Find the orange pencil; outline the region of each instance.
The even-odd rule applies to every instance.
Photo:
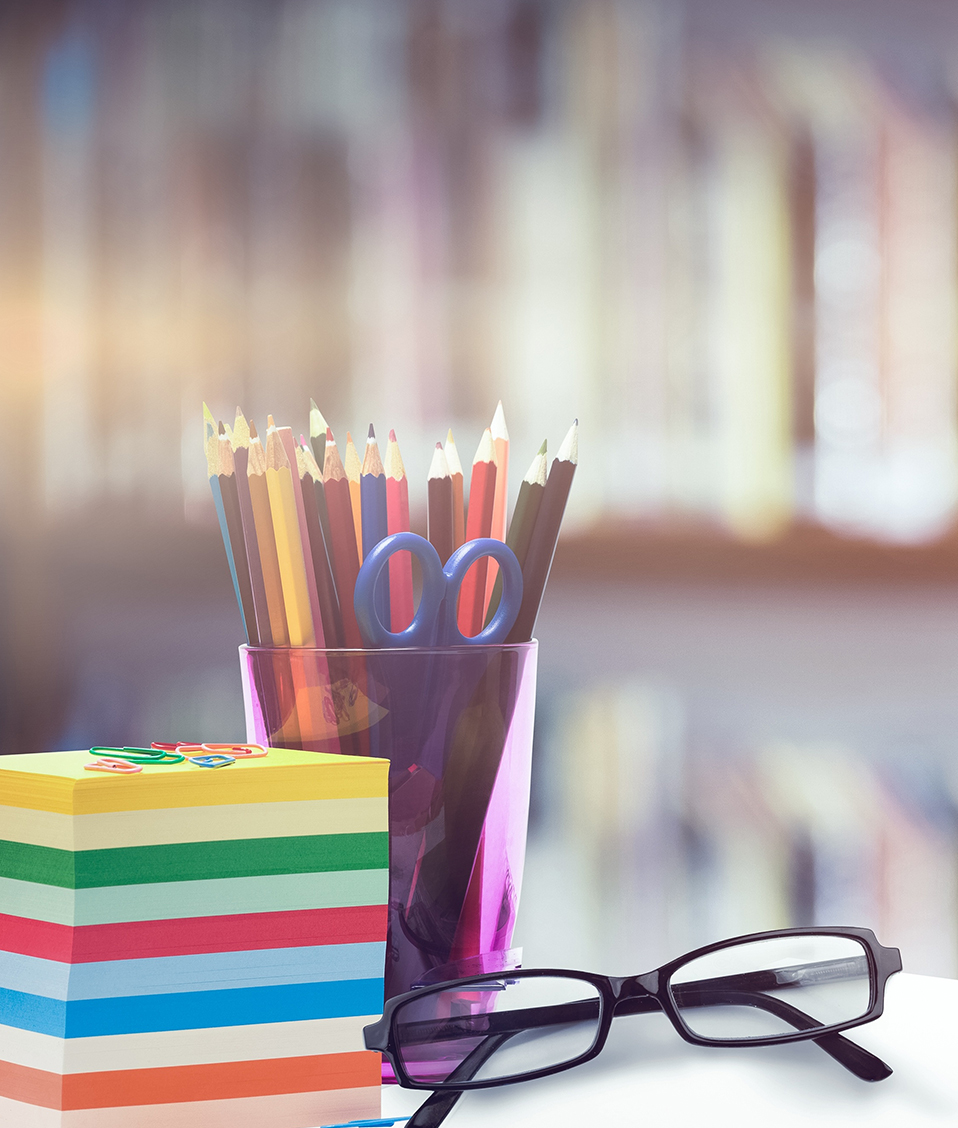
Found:
[[[497,406],[490,429],[495,446],[496,458],[496,487],[490,536],[501,541],[506,541],[506,529],[508,494],[509,438],[501,399]],[[484,616],[490,602],[499,570],[498,564],[492,559],[488,560],[484,612]]]
[[[451,481],[453,514],[453,549],[460,547],[465,540],[464,474],[454,438],[449,428],[444,451],[445,459]]]
[[[284,449],[290,468],[293,495],[300,541],[307,564],[306,571],[307,591],[311,614],[315,627],[318,647],[325,645],[325,640],[320,640],[320,636],[323,632],[323,611],[320,601],[314,570],[309,564],[310,540],[301,480],[298,470],[297,448],[291,427],[275,427],[272,416],[268,416],[268,424],[275,429]]]
[[[484,432],[473,461],[466,528],[466,541],[490,536],[495,496],[497,468],[494,442],[489,427]],[[485,605],[485,596],[488,558],[483,557],[470,568],[462,583],[459,600],[458,619],[459,629],[464,636],[474,636],[482,629]]]
[[[291,465],[276,427],[271,423],[267,432],[266,457],[266,480],[290,640],[292,647],[323,647],[322,622],[314,619],[308,590],[306,554],[310,551],[308,543],[304,546],[301,536],[293,482],[294,469]],[[298,471],[295,471],[298,485]]]
[[[327,546],[331,553],[331,563],[338,593],[343,624],[345,645],[351,648],[361,648],[363,644],[355,614],[353,599],[359,564],[350,493],[350,486],[331,430],[327,430],[323,474],[324,488],[331,534],[331,544]]]
[[[385,460],[387,511],[387,533],[408,532],[410,528],[408,482],[394,430],[390,430]],[[400,552],[391,556],[389,562],[389,579],[391,630],[395,633],[408,627],[414,615],[412,564],[409,552]]]
[[[362,466],[357,449],[349,431],[347,431],[347,442],[343,459],[344,471],[349,484],[349,492],[359,563],[361,564],[364,557],[362,530],[362,492],[361,488]]]

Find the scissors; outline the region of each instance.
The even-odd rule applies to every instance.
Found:
[[[522,598],[522,572],[515,554],[504,542],[489,538],[480,538],[466,542],[450,556],[444,568],[433,544],[410,531],[385,536],[366,556],[355,584],[354,605],[358,624],[365,644],[371,647],[424,647],[499,643],[505,639],[518,614]],[[412,553],[420,562],[422,574],[422,596],[412,622],[402,631],[393,633],[381,621],[375,599],[375,591],[382,572],[393,553],[406,550]],[[492,620],[474,637],[463,636],[459,630],[456,611],[460,587],[469,568],[484,555],[495,559],[501,568],[503,580],[501,600]]]

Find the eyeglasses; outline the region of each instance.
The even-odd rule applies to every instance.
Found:
[[[852,1073],[866,1081],[882,1080],[893,1072],[884,1062],[843,1036],[840,1032],[872,1021],[882,1014],[885,982],[902,967],[899,950],[882,946],[871,930],[862,928],[796,928],[746,935],[699,948],[643,975],[609,977],[571,970],[525,969],[471,977],[412,990],[387,1001],[382,1019],[364,1029],[365,1046],[386,1055],[401,1086],[435,1092],[407,1123],[407,1128],[436,1128],[464,1090],[491,1087],[550,1075],[589,1061],[602,1051],[614,1016],[663,1011],[683,1040],[697,1045],[742,1047],[812,1040]]]

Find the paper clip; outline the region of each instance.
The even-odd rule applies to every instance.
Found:
[[[204,768],[220,768],[235,763],[235,757],[227,755],[215,754],[200,756],[191,756],[187,757],[188,761],[193,765]]]
[[[211,753],[220,753],[224,752],[236,758],[260,758],[268,755],[268,751],[263,745],[253,744],[207,743],[201,745],[204,750]]]
[[[108,757],[102,757],[91,763],[84,765],[85,770],[106,772],[117,774],[134,774],[143,771],[141,766],[126,760]]]
[[[94,746],[90,750],[92,754],[107,753],[113,758],[135,764],[151,764],[169,766],[184,762],[186,757],[174,750],[151,748]]]
[[[376,1119],[372,1119],[354,1120],[337,1124],[323,1126],[323,1128],[389,1128],[394,1125],[410,1119],[409,1115]]]

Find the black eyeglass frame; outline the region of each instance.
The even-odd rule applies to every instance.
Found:
[[[550,1076],[594,1059],[603,1049],[617,1011],[620,1015],[663,1011],[681,1038],[695,1045],[731,1048],[781,1044],[811,1040],[864,1080],[880,1080],[892,1071],[876,1057],[841,1036],[841,1032],[872,1022],[882,1014],[887,978],[903,969],[899,949],[882,946],[871,929],[854,927],[801,927],[747,934],[706,945],[677,958],[648,973],[621,978],[567,969],[536,968],[473,976],[415,989],[387,1000],[381,1020],[364,1028],[365,1048],[381,1052],[389,1061],[399,1084],[407,1088],[443,1092],[488,1088]],[[541,977],[558,977],[583,981],[596,989],[600,997],[596,1037],[588,1050],[569,1061],[512,1076],[482,1080],[417,1081],[410,1076],[403,1063],[400,1045],[395,1032],[395,1014],[405,1003],[449,990],[467,988],[492,981]],[[850,1020],[782,1034],[730,1039],[710,1038],[694,1032],[685,1022],[673,996],[671,978],[678,969],[704,955],[753,942],[801,935],[845,937],[862,943],[869,966],[870,993],[869,1006],[864,1014]]]

